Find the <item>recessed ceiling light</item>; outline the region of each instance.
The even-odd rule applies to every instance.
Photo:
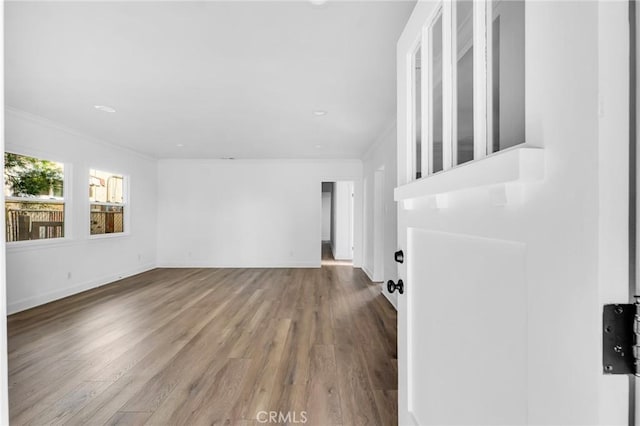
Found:
[[[116,111],[113,107],[102,105],[94,105],[94,108],[101,111],[111,113],[115,113]]]
[[[313,111],[313,113],[315,116],[323,116],[327,114],[327,111],[321,110],[317,110]]]
[[[315,6],[321,6],[325,4],[327,0],[309,0],[310,3]]]
[[[180,143],[175,145],[178,147],[182,147],[185,145],[181,143]]]
[[[322,145],[315,145],[315,148],[318,149],[322,148]]]

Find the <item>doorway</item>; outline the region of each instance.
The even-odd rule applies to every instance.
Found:
[[[322,204],[321,243],[321,264],[332,265],[352,265],[353,260],[354,242],[354,183],[350,181],[338,181],[334,182],[322,182],[321,190]]]
[[[373,274],[372,281],[381,283],[384,279],[384,225],[385,218],[384,191],[384,166],[375,171],[374,178],[373,211]]]

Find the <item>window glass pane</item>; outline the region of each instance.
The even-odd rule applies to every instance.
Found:
[[[432,150],[431,154],[432,162],[432,172],[437,172],[443,170],[443,94],[442,79],[443,73],[442,18],[441,14],[430,29],[431,51],[430,84],[431,99],[432,103],[430,122],[431,126],[431,132]]]
[[[125,196],[124,192],[125,188],[123,176],[117,174],[91,169],[89,179],[90,219],[90,235],[117,233],[124,232],[124,208]]]
[[[64,237],[64,204],[51,204],[39,202],[18,202],[8,201],[5,204],[6,222],[6,242],[58,238]]]
[[[415,167],[415,178],[418,179],[421,177],[422,163],[421,165],[422,147],[422,135],[421,116],[422,112],[421,97],[421,47],[419,46],[414,54],[413,63],[413,68],[414,90],[413,94],[414,100],[414,127],[415,149],[414,153],[415,157],[414,161]]]
[[[124,207],[122,206],[91,204],[90,220],[91,226],[91,235],[102,234],[117,233],[124,232]]]
[[[64,164],[41,159],[9,153],[5,153],[4,185],[6,224],[6,242],[34,240],[64,237]]]
[[[525,142],[525,57],[524,53],[525,45],[525,6],[523,0],[503,0],[490,3],[492,23],[488,29],[491,34],[489,47],[490,51],[489,59],[491,71],[490,75],[492,104],[489,110],[492,119],[490,145],[490,152],[495,152],[508,147]]]
[[[63,164],[51,161],[10,153],[5,153],[4,158],[5,163],[4,176],[4,192],[6,197],[21,197],[33,199],[52,199],[63,200],[64,187],[64,168]]]
[[[457,30],[456,37],[457,51],[456,49],[457,77],[457,164],[461,164],[473,159],[474,148],[473,115],[473,0],[460,0],[455,3],[456,11],[456,26]]]
[[[124,199],[124,180],[123,176],[96,170],[90,170],[90,180],[89,184],[90,192],[90,201],[106,203],[117,203],[122,204]]]

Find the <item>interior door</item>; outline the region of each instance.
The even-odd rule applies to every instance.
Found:
[[[633,424],[633,398],[628,377],[602,374],[602,304],[627,302],[629,294],[629,194],[636,190],[629,187],[629,47],[628,4],[624,2],[525,2],[526,50],[526,89],[525,142],[507,149],[492,143],[506,134],[504,126],[517,120],[490,121],[487,116],[511,112],[507,106],[492,110],[484,101],[503,96],[490,88],[508,74],[502,62],[486,59],[484,76],[478,56],[500,44],[486,35],[496,23],[497,5],[512,6],[514,2],[476,0],[473,5],[488,5],[473,17],[473,23],[486,26],[474,32],[474,160],[461,166],[456,137],[455,30],[436,38],[428,32],[435,28],[455,28],[455,1],[419,1],[398,43],[398,186],[395,193],[398,221],[398,249],[405,252],[396,277],[404,282],[403,294],[398,294],[398,412],[400,425],[488,425],[561,424],[626,425]],[[496,38],[512,42],[513,16],[502,14]]]
[[[524,277],[525,246],[520,243],[479,238],[466,235],[435,232],[410,225],[408,215],[403,215],[404,234],[402,239],[407,249],[405,273],[406,291],[400,298],[400,310],[403,323],[401,340],[402,360],[406,359],[406,393],[402,399],[403,411],[409,419],[401,419],[401,424],[526,424],[526,391],[521,372],[526,356],[526,318],[526,291]],[[495,301],[505,301],[499,308]]]

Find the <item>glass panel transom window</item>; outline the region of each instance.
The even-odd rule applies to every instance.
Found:
[[[422,106],[422,96],[421,65],[422,47],[419,45],[414,53],[412,62],[413,72],[413,106],[414,110],[413,115],[415,148],[414,155],[415,179],[419,179],[422,175],[422,130],[421,126]]]
[[[457,120],[456,131],[456,145],[454,166],[474,159],[474,138],[473,77],[473,0],[460,0],[455,3],[456,29],[456,49],[455,53],[456,73]]]
[[[4,184],[6,224],[5,229],[7,242],[38,240],[64,237],[65,216],[64,185],[64,164],[43,159],[10,153],[4,153]]]
[[[124,176],[117,174],[91,169],[89,179],[90,219],[90,235],[122,233],[125,231],[125,218],[124,214],[126,205],[125,182]]]
[[[488,63],[490,83],[489,102],[490,140],[489,153],[495,152],[525,142],[525,2],[521,0],[495,0],[489,3],[490,23],[487,30],[489,40],[488,47]]]
[[[410,142],[414,146],[406,152],[415,171],[407,176],[412,180],[451,169],[525,142],[525,26],[526,2],[522,0],[451,0],[435,4],[431,15],[422,27],[421,49],[413,51],[409,77],[412,82],[409,95],[412,105]],[[422,79],[416,67],[418,60],[422,66]],[[425,96],[418,100],[420,91]]]
[[[443,136],[444,134],[443,119],[443,17],[441,13],[435,21],[429,30],[429,37],[431,44],[429,73],[430,77],[429,96],[431,101],[431,105],[429,117],[430,133],[430,153],[429,157],[431,161],[430,170],[433,174],[443,170]]]

